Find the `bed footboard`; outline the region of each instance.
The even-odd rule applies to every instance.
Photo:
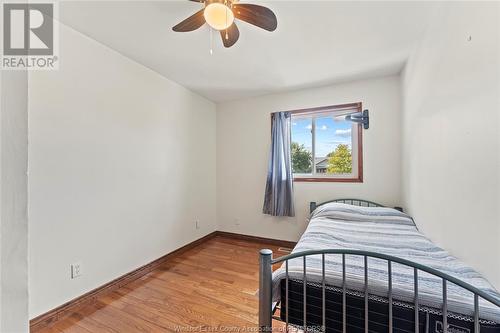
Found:
[[[259,279],[259,328],[267,330],[272,330],[272,250],[266,249],[262,249],[260,252]]]
[[[321,308],[321,327],[320,331],[325,332],[327,328],[326,322],[327,320],[325,311],[326,305],[325,264],[325,255],[335,254],[342,256],[342,286],[340,290],[341,294],[341,322],[334,330],[348,333],[347,309],[346,268],[346,255],[360,256],[364,258],[364,281],[365,285],[364,296],[364,332],[369,332],[369,316],[369,301],[368,258],[381,259],[387,261],[388,283],[387,306],[388,326],[387,332],[392,333],[394,328],[393,323],[392,266],[393,262],[413,268],[414,276],[413,286],[407,286],[415,291],[413,303],[414,307],[414,332],[420,332],[419,313],[419,282],[418,275],[420,271],[434,275],[442,280],[442,294],[443,304],[441,309],[442,317],[442,327],[438,330],[443,333],[455,331],[448,326],[447,283],[452,283],[471,292],[473,296],[474,311],[473,320],[473,333],[480,333],[480,318],[479,299],[481,298],[500,308],[500,302],[487,293],[451,276],[429,267],[403,259],[378,253],[365,251],[342,249],[330,249],[299,252],[273,259],[271,250],[265,249],[260,251],[259,314],[259,328],[263,331],[272,332],[272,319],[284,320],[288,333],[289,320],[288,315],[289,303],[289,285],[288,260],[302,257],[304,274],[302,278],[303,289],[302,294],[302,311],[301,328],[305,331],[318,331],[316,321],[313,327],[308,325],[307,310],[308,303],[307,298],[308,285],[307,280],[307,256],[321,255],[322,259]],[[285,263],[285,306],[287,310],[284,319],[273,317],[272,294],[272,264]]]

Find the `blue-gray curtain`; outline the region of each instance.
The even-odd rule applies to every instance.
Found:
[[[271,145],[269,159],[267,179],[263,209],[263,213],[274,216],[294,216],[293,183],[293,179],[291,159],[291,112],[278,112],[272,114],[272,122]]]

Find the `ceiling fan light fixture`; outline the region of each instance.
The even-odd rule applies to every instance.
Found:
[[[228,28],[233,24],[234,20],[234,14],[228,6],[223,3],[214,2],[207,5],[204,10],[204,17],[206,21],[213,29],[218,30],[224,30]]]
[[[173,27],[172,30],[176,32],[188,32],[197,30],[206,24],[208,24],[210,28],[218,31],[222,39],[224,47],[228,48],[231,47],[238,41],[240,34],[237,24],[237,20],[243,21],[268,31],[274,31],[277,27],[277,18],[273,11],[266,7],[253,4],[240,4],[238,0],[189,0],[202,4],[204,8],[202,8]],[[212,32],[209,37],[212,38]]]

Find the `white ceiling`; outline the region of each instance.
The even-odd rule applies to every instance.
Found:
[[[209,29],[205,26],[195,32],[177,33],[172,31],[171,27],[200,9],[200,4],[188,1],[72,1],[60,3],[60,21],[148,67],[168,78],[216,102],[308,87],[325,85],[345,81],[398,73],[402,68],[406,59],[423,32],[434,5],[432,2],[371,2],[295,1],[257,1],[243,0],[242,2],[261,4],[270,8],[276,13],[278,20],[278,29],[271,33],[239,21],[240,40],[231,48],[225,50],[218,34],[214,33],[213,55],[209,54],[210,44]]]

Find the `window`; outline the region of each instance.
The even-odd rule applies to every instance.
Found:
[[[361,112],[361,103],[350,104],[292,111],[291,125],[291,134],[292,142],[291,147],[292,169],[295,181],[322,182],[363,182],[362,163],[362,125],[345,119],[346,115]]]

